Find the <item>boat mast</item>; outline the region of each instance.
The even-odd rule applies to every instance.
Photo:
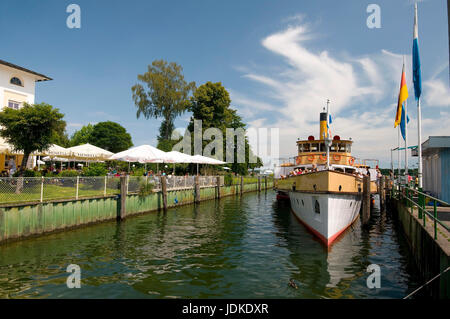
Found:
[[[329,151],[331,143],[331,139],[329,137],[329,105],[330,101],[331,100],[327,99],[327,103],[326,118],[327,127],[325,139],[326,155],[327,160],[326,164],[326,168],[328,171],[330,164],[329,155]]]

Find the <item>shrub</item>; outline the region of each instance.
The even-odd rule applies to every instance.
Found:
[[[107,173],[107,169],[104,163],[91,163],[89,167],[83,167],[83,169],[81,175],[84,176],[105,176]]]
[[[233,181],[233,179],[232,174],[228,173],[224,176],[224,185],[227,186],[231,186]]]
[[[81,174],[76,170],[65,170],[61,171],[58,175],[58,176],[65,177],[75,177]]]
[[[27,170],[24,171],[22,176],[25,177],[40,177],[42,176],[41,172],[27,169]],[[20,171],[16,171],[13,175],[13,177],[17,177],[20,176]]]

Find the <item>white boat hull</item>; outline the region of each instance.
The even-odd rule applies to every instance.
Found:
[[[289,194],[291,205],[293,212],[298,219],[327,245],[331,245],[356,219],[359,215],[362,201],[361,195],[357,194],[337,194],[329,193],[325,194],[294,191],[290,191]]]

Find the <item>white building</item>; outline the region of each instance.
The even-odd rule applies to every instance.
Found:
[[[430,136],[429,139],[422,143],[423,173],[423,190],[428,192],[432,195],[446,202],[450,202],[450,136]]]
[[[53,80],[46,76],[17,65],[1,60],[0,61],[0,111],[5,107],[17,109],[21,108],[25,102],[31,104],[35,104],[35,86],[36,82]],[[22,159],[22,155],[8,154],[2,153],[4,154],[0,154],[0,173],[5,174],[8,170],[8,162],[10,158],[14,159],[15,163],[19,164]],[[5,141],[0,137],[0,144],[5,143]]]
[[[0,60],[0,102],[2,103],[2,107],[9,107],[19,109],[25,101],[30,104],[34,104],[35,94],[35,82],[53,80],[46,76],[19,66]]]

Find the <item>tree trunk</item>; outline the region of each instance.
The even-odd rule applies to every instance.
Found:
[[[30,152],[24,152],[24,154],[20,168],[20,176],[23,176],[24,171],[26,170],[26,166],[29,158]]]
[[[23,189],[24,182],[23,178],[24,172],[26,168],[27,163],[29,158],[30,152],[24,152],[24,156],[22,160],[22,162],[20,166],[19,176],[17,180],[16,189],[15,193],[18,194],[22,193]]]

